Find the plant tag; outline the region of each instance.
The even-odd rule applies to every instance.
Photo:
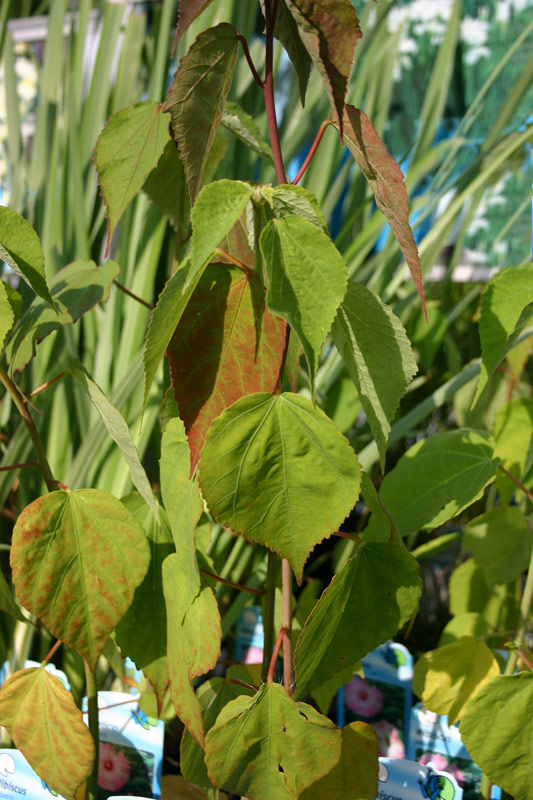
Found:
[[[364,678],[356,674],[350,682],[340,689],[337,695],[337,724],[341,727],[353,721],[364,721],[372,725],[378,737],[379,755],[393,759],[405,758],[405,744],[409,736],[409,727],[412,698],[411,684],[413,675],[413,658],[405,646],[394,642],[389,642],[377,648],[362,659]]]
[[[260,606],[249,606],[244,609],[238,620],[236,628],[236,635],[235,656],[236,660],[249,664],[262,662],[264,641],[264,632]]]
[[[379,763],[377,800],[431,800],[462,800],[463,792],[452,775],[435,769],[432,765],[421,765],[413,761],[380,757]]]
[[[20,800],[21,797],[25,797],[29,800],[50,800],[52,796],[63,800],[62,796],[51,790],[34,771],[22,753],[15,749],[0,749],[0,796],[6,800]]]

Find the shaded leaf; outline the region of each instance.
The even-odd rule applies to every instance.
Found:
[[[312,691],[311,695],[321,713],[328,715],[333,700],[336,696],[339,689],[351,680],[358,668],[362,669],[359,660],[353,665],[346,667],[320,686]],[[295,632],[293,630],[293,638]]]
[[[439,714],[447,714],[450,725],[462,718],[468,703],[481,688],[500,673],[500,666],[491,651],[483,641],[470,636],[463,636],[456,641],[434,650],[424,653],[415,666],[413,680],[413,690],[421,699],[425,708]]]
[[[496,443],[494,451],[494,455],[500,459],[503,466],[519,480],[523,479],[526,472],[530,469],[533,458],[533,398],[515,397],[499,407],[494,418],[493,433]],[[515,483],[499,470],[496,479],[502,504],[508,503],[514,495],[521,492]]]
[[[394,541],[397,543],[403,543],[398,528],[392,516],[382,501],[368,473],[362,472],[361,493],[365,504],[374,517],[374,524],[369,530],[368,526],[362,533],[361,536],[362,541]]]
[[[360,472],[357,458],[347,441],[324,413],[303,396],[286,393],[277,396],[261,393],[242,398],[227,409],[212,423],[202,453],[199,468],[202,493],[213,515],[226,527],[266,546],[289,560],[300,582],[304,564],[312,548],[325,537],[336,531],[356,502],[359,490]],[[324,502],[324,487],[327,487],[327,502]]]
[[[496,507],[470,521],[464,529],[462,545],[471,551],[475,561],[482,569],[488,585],[508,583],[516,578],[526,570],[530,560],[532,545],[532,534],[524,515],[518,507]]]
[[[109,434],[118,446],[128,465],[133,483],[151,510],[157,520],[159,520],[159,510],[144,468],[141,462],[128,425],[120,412],[111,403],[99,387],[90,377],[80,362],[75,362],[69,371],[73,378],[81,385],[88,395],[99,413]]]
[[[461,429],[434,435],[416,443],[402,456],[393,470],[386,475],[380,489],[380,498],[394,518],[403,537],[412,531],[434,528],[458,514],[481,496],[485,487],[493,481],[498,463],[493,457],[493,440],[486,432],[467,429]],[[371,517],[368,529],[373,530],[376,523]]]
[[[167,144],[156,166],[148,176],[142,188],[153,203],[159,207],[168,218],[173,228],[183,234],[181,238],[185,236],[186,225],[190,214],[190,202],[185,179],[185,175],[176,144],[172,139]]]
[[[47,672],[43,667],[22,670],[11,676],[2,686],[0,692],[0,718],[18,748],[24,755],[32,768],[49,787],[69,800],[75,797],[77,788],[90,776],[94,759],[94,747],[92,737],[72,696],[64,687],[60,680]]]
[[[183,34],[194,20],[213,0],[180,0],[178,12],[178,19],[176,32],[173,44],[173,50]]]
[[[168,654],[171,698],[176,712],[187,729],[200,746],[204,747],[204,736],[201,707],[190,683],[193,678],[203,674],[215,666],[220,653],[220,618],[216,601],[210,587],[202,588],[192,603],[186,587],[186,574],[183,568],[178,554],[172,554],[163,561],[163,584],[167,613]]]
[[[342,729],[343,739],[341,757],[336,765],[321,779],[307,788],[300,796],[299,800],[368,800],[374,800],[378,795],[378,742],[376,734],[372,726],[363,722],[352,722]]]
[[[296,332],[302,344],[308,364],[311,388],[313,392],[320,351],[333,322],[337,310],[346,292],[347,268],[344,260],[329,237],[304,218],[292,215],[270,221],[261,234],[260,244],[268,275],[267,304],[270,310],[287,321]]]
[[[149,566],[150,552],[143,528],[121,502],[111,495],[100,490],[85,489],[73,492],[58,491],[42,496],[26,507],[15,523],[10,557],[15,590],[21,604],[44,622],[53,634],[82,655],[93,670],[109,636],[132,602],[134,591],[143,579]]]
[[[467,706],[460,727],[461,736],[471,756],[489,778],[493,782],[518,800],[531,800],[531,780],[533,769],[533,673],[522,672],[515,675],[500,675],[483,687]]]
[[[286,324],[272,315],[265,306],[264,291],[256,277],[237,268],[214,264],[204,272],[174,334],[167,350],[172,378],[181,417],[185,423],[191,451],[191,472],[195,468],[211,422],[227,407],[243,396],[262,391],[273,392],[278,382],[285,342]]]
[[[15,619],[22,622],[27,622],[29,621],[23,614],[16,600],[13,595],[10,587],[2,572],[0,572],[0,609],[8,613]]]
[[[321,77],[334,110],[333,114],[338,124],[342,141],[344,121],[343,109],[350,73],[353,62],[353,52],[358,40],[362,35],[358,18],[350,0],[287,0],[287,5],[297,24],[300,36]]]
[[[227,23],[222,23],[200,34],[185,56],[181,58],[163,109],[170,112],[172,125],[184,168],[192,203],[198,194],[206,161],[222,117],[228,93],[230,89],[236,62],[238,44],[237,31]]]
[[[303,107],[305,104],[305,98],[312,60],[301,38],[296,21],[290,11],[288,10],[286,0],[279,0],[274,31],[274,35],[281,43],[287,52],[296,73],[298,81],[300,98]]]
[[[40,297],[45,300],[48,305],[54,305],[47,284],[44,262],[44,256],[39,238],[32,226],[14,210],[0,205],[0,260],[5,261],[33,290]]]
[[[41,298],[35,299],[13,329],[6,347],[6,357],[12,371],[22,370],[35,355],[36,345],[52,332],[59,329],[64,325],[75,323],[82,315],[90,310],[98,303],[107,301],[113,280],[120,272],[120,266],[114,261],[106,261],[100,268],[91,260],[78,259],[57,273],[50,281],[50,290],[54,305],[53,309]]]
[[[115,628],[116,641],[123,653],[131,658],[139,669],[141,669],[153,686],[160,709],[169,681],[167,655],[167,618],[163,592],[162,567],[163,560],[175,550],[165,511],[161,508],[159,522],[139,494],[131,494],[121,500],[127,509],[132,513],[143,527],[150,546],[151,556],[150,565],[142,583],[136,588],[131,606]]]
[[[395,415],[401,398],[417,370],[417,364],[403,325],[393,312],[380,299],[364,286],[349,280],[347,293],[339,309],[332,328],[332,338],[354,382],[377,445],[382,467],[384,471],[386,447],[391,421]]]
[[[95,160],[100,188],[107,212],[108,226],[107,257],[115,229],[122,215],[129,204],[139,192],[151,171],[155,168],[169,140],[169,117],[162,113],[162,105],[152,101],[142,101],[119,111],[108,120],[99,137],[95,152]]]
[[[487,285],[482,296],[479,326],[482,352],[481,372],[472,405],[475,405],[487,383],[489,378],[505,356],[506,352],[529,322],[533,313],[533,271],[531,266],[509,268],[498,273]]]
[[[385,216],[397,240],[412,276],[427,317],[426,307],[422,284],[422,272],[417,248],[409,222],[409,203],[401,169],[372,125],[365,113],[347,104],[344,109],[344,137],[346,145],[352,154],[374,194],[377,206]]]
[[[0,280],[0,349],[2,348],[7,334],[11,328],[15,320],[15,316],[6,290],[4,281]]]
[[[281,684],[264,684],[254,697],[239,696],[224,707],[206,738],[206,763],[209,776],[214,785],[240,795],[249,795],[258,800],[286,799],[296,800],[305,788],[319,779],[335,765],[340,758],[342,733],[333,723],[310,706],[290,700]]]
[[[221,122],[224,127],[247,145],[247,147],[273,163],[272,148],[264,141],[259,128],[253,118],[238,105],[229,101],[226,103]]]
[[[421,588],[417,562],[402,546],[389,542],[372,542],[361,546],[356,556],[347,561],[325,590],[306,623],[297,643],[294,656],[296,676],[296,697],[304,697],[346,667],[352,665],[395,634],[410,619],[417,609]]]

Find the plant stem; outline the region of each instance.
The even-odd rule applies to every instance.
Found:
[[[61,645],[63,643],[59,640],[58,639],[45,657],[42,662],[42,666],[46,665],[50,660]]]
[[[266,585],[265,583],[266,596],[264,606],[263,628],[264,632],[263,657],[261,677],[261,681],[266,682],[274,643],[274,623],[275,601],[275,591],[277,579],[278,563],[278,557],[276,553],[268,550],[267,570]]]
[[[28,396],[31,398],[43,390],[47,388],[57,381],[61,379],[66,373],[62,371],[61,373],[48,381],[42,384],[31,392]]]
[[[280,650],[285,631],[284,627],[282,627],[279,632],[276,641],[272,654],[269,666],[267,677],[267,682],[272,685],[273,682],[273,677],[275,666],[276,660]]]
[[[40,468],[41,465],[37,462],[25,462],[23,463],[18,463],[6,466],[0,467],[0,472],[23,468],[28,467],[35,467]]]
[[[27,428],[34,447],[44,480],[50,493],[55,490],[55,483],[46,455],[43,445],[30,413],[18,388],[15,383],[11,380],[3,368],[0,366],[0,381],[4,386],[11,396]]]
[[[305,160],[297,175],[292,182],[293,185],[298,184],[308,167],[318,147],[326,129],[331,124],[331,120],[327,119],[322,122],[314,142],[313,143]]]
[[[533,495],[515,476],[500,464],[498,467],[511,481],[515,483],[516,486],[520,488],[523,493],[527,496],[529,500],[533,502]]]
[[[264,84],[259,75],[252,60],[249,50],[247,40],[239,32],[237,37],[241,44],[243,48],[244,54],[253,77],[255,82],[259,85],[260,89],[264,87]]]
[[[147,308],[153,311],[154,306],[150,303],[141,298],[129,290],[124,286],[116,280],[112,281],[116,287],[125,294],[132,298]]]
[[[204,573],[217,581],[234,588],[238,589],[242,591],[246,591],[258,595],[264,595],[265,591],[245,586],[231,581],[221,577],[203,568],[200,568],[200,572]]]
[[[291,611],[292,581],[292,574],[291,567],[287,559],[282,559],[282,626],[284,630],[283,641],[284,686],[289,697],[292,697],[293,691],[293,674],[291,644],[291,625],[292,615]]]
[[[214,251],[214,253],[222,256],[227,259],[240,269],[250,276],[253,274],[253,270],[246,265],[242,262],[227,252],[222,249],[217,247]]]
[[[92,772],[87,781],[86,792],[86,800],[97,800],[98,794],[99,747],[98,699],[97,694],[95,675],[85,660],[85,671],[87,691],[88,707],[88,726],[94,743],[95,755]]]
[[[528,569],[528,570],[520,607],[520,613],[519,624],[515,636],[515,641],[519,643],[522,641],[527,627],[532,607],[533,595],[533,548]],[[507,661],[503,675],[511,675],[514,673],[518,659],[518,654],[516,650],[512,650]]]
[[[480,790],[479,797],[483,800],[490,800],[492,787],[492,783],[485,773],[482,773],[480,786]]]
[[[272,9],[272,0],[265,0],[266,37],[265,54],[265,78],[263,87],[268,126],[276,173],[277,180],[279,184],[286,184],[287,180],[282,156],[277,123],[275,107],[273,79],[273,31],[275,19]]]

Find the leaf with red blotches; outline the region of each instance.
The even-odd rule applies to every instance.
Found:
[[[177,327],[167,351],[177,401],[188,435],[191,452],[191,471],[195,467],[211,422],[226,408],[243,396],[258,392],[273,392],[279,378],[286,333],[286,323],[269,312],[265,305],[264,291],[255,275],[224,264],[210,265],[200,280]]]
[[[171,56],[173,55],[176,46],[182,36],[194,20],[213,0],[180,0],[176,32],[173,42]]]
[[[377,206],[385,216],[397,240],[409,268],[422,303],[427,321],[427,312],[422,283],[422,274],[418,251],[409,222],[409,202],[402,171],[364,112],[349,105],[345,105],[343,122],[345,143],[352,154],[374,194]],[[333,119],[333,124],[340,130],[338,125]]]
[[[358,40],[362,34],[355,10],[350,0],[288,0],[287,5],[297,24],[300,36],[322,79],[334,110],[333,115],[338,124],[342,141],[343,134],[343,109],[351,67],[353,63],[353,52]]]

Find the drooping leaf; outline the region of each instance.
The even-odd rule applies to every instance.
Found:
[[[189,732],[200,746],[204,748],[204,734],[201,707],[190,683],[193,678],[203,674],[215,666],[220,653],[220,644],[221,634],[218,607],[212,591],[209,587],[202,588],[191,604],[186,585],[186,576],[178,554],[170,554],[163,563],[163,583],[167,614],[168,658],[169,666],[171,697],[176,712]]]
[[[183,235],[179,238],[184,238],[187,223],[190,213],[190,201],[186,184],[185,175],[176,144],[173,140],[170,140],[165,147],[156,167],[151,171],[143,185],[142,189],[154,204],[158,206],[168,218],[172,226]]]
[[[295,651],[296,688],[295,697],[304,697],[347,666],[352,665],[395,634],[412,617],[418,606],[421,588],[417,562],[402,546],[389,542],[371,542],[362,546],[355,557],[351,558],[333,579],[318,601],[299,638]]]
[[[34,300],[14,328],[6,347],[6,357],[12,372],[22,370],[35,354],[36,345],[52,332],[59,329],[64,325],[75,323],[82,315],[90,310],[98,303],[107,301],[113,280],[120,272],[120,266],[114,261],[106,261],[100,268],[91,260],[79,259],[58,272],[50,281],[50,290],[56,311],[44,300],[38,297]]]
[[[257,125],[254,119],[238,105],[229,101],[226,103],[221,122],[224,127],[247,145],[247,147],[269,161],[273,162],[272,148],[265,142]]]
[[[278,684],[264,684],[254,697],[239,696],[224,707],[206,738],[206,763],[209,776],[214,785],[243,796],[250,796],[259,800],[296,800],[307,786],[317,781],[334,767],[341,755],[342,733],[333,723],[310,706],[303,703],[296,703],[288,697],[283,687]]]
[[[498,273],[488,284],[482,296],[480,321],[479,325],[482,353],[481,372],[472,405],[475,405],[487,383],[489,378],[505,356],[506,351],[527,325],[533,314],[533,266],[509,268]]]
[[[16,600],[13,595],[10,587],[4,575],[0,571],[0,609],[10,614],[15,619],[22,622],[27,622],[28,620],[24,616]]]
[[[341,757],[336,765],[321,779],[307,788],[300,796],[299,800],[368,800],[374,800],[379,797],[378,788],[378,742],[376,734],[372,726],[363,722],[352,722],[342,729],[343,739]]]
[[[380,488],[380,498],[394,518],[402,536],[419,529],[432,529],[458,514],[480,497],[485,487],[493,481],[498,463],[493,457],[493,440],[486,432],[467,429],[461,429],[434,435],[416,443],[402,456],[393,470],[387,474]],[[373,529],[375,522],[371,517],[368,528]]]
[[[139,669],[141,669],[153,686],[160,708],[169,682],[167,654],[167,616],[163,593],[162,566],[163,560],[175,550],[166,515],[160,508],[160,517],[158,521],[140,495],[135,493],[124,498],[122,502],[144,528],[151,550],[151,559],[148,571],[143,581],[136,589],[131,605],[115,629],[116,641],[123,653],[131,658]]]
[[[7,294],[4,281],[0,280],[0,349],[2,348],[7,334],[13,325],[15,317],[12,307]]]
[[[344,109],[344,140],[372,190],[378,207],[385,216],[397,240],[412,276],[427,317],[425,301],[422,284],[421,266],[416,245],[409,222],[409,203],[401,169],[363,111],[347,104]]]
[[[12,675],[0,688],[0,717],[2,724],[8,731],[18,749],[22,752],[31,766],[50,788],[68,800],[74,800],[78,788],[90,775],[94,759],[94,748],[92,736],[84,722],[81,711],[76,707],[72,694],[66,690],[59,679],[41,667],[21,670]]]
[[[184,57],[180,61],[163,110],[170,112],[174,134],[177,141],[188,184],[192,203],[198,194],[206,161],[220,123],[231,84],[236,62],[238,43],[237,32],[229,23],[222,23],[201,33]]]
[[[467,706],[460,727],[461,736],[471,756],[489,778],[517,800],[530,800],[533,766],[533,673],[522,672],[515,675],[500,675],[483,687]]]
[[[211,425],[199,464],[200,484],[203,495],[213,515],[226,527],[266,546],[289,560],[300,582],[304,564],[312,548],[325,537],[336,531],[355,504],[359,493],[360,473],[357,458],[347,441],[324,413],[303,396],[286,393],[277,396],[261,393],[244,397],[225,410]]]
[[[421,699],[425,708],[439,714],[447,714],[450,725],[462,718],[469,701],[474,697],[480,689],[500,673],[500,666],[491,651],[483,641],[469,636],[462,636],[456,641],[432,651],[427,652],[420,658],[415,667],[413,681],[413,690]]]
[[[319,3],[314,0],[287,0],[287,5],[297,24],[300,36],[320,75],[329,97],[342,140],[344,123],[343,116],[343,108],[356,45],[362,34],[356,12],[350,0],[323,0]]]
[[[220,712],[228,703],[241,695],[253,696],[253,691],[242,685],[234,683],[227,679],[215,677],[201,684],[197,691],[197,697],[202,709],[204,728],[206,735],[215,723]],[[208,794],[213,791],[213,786],[208,776],[204,758],[204,752],[186,729],[181,739],[180,750],[180,769],[185,778],[200,787]],[[228,670],[228,678],[232,676],[231,666]],[[215,795],[218,800],[218,788]]]
[[[348,281],[348,290],[335,319],[332,330],[332,338],[354,382],[378,447],[382,469],[384,470],[387,439],[390,431],[390,423],[396,412],[401,398],[417,370],[417,364],[403,325],[393,312],[380,299],[364,286],[353,281]]]
[[[12,576],[17,596],[22,605],[45,623],[53,634],[82,655],[94,669],[108,637],[132,602],[134,591],[144,578],[149,565],[150,551],[143,528],[121,502],[111,495],[99,490],[83,489],[78,491],[57,491],[40,497],[24,509],[14,527],[11,551]]]
[[[533,538],[528,524],[521,510],[517,506],[504,507],[500,506],[492,509],[470,521],[464,529],[462,545],[472,552],[475,562],[482,568],[488,585],[508,583],[516,578],[526,570],[530,560]]]
[[[274,30],[274,35],[281,43],[287,52],[296,73],[298,81],[300,97],[302,105],[304,107],[307,86],[312,62],[310,57],[300,35],[297,24],[293,16],[287,7],[286,0],[279,0],[277,8],[276,24]]]
[[[293,215],[270,221],[261,234],[260,244],[268,276],[267,305],[271,311],[286,320],[296,331],[303,346],[309,370],[311,388],[313,392],[320,351],[333,322],[337,310],[346,292],[347,268],[344,260],[329,237],[318,229],[315,225],[303,218]]]
[[[494,418],[493,433],[496,442],[494,456],[500,458],[502,466],[516,478],[521,480],[526,472],[530,469],[533,456],[533,399],[524,397],[515,397],[499,407]],[[514,494],[521,491],[514,482],[499,470],[496,481],[502,503],[508,503]]]
[[[54,305],[47,285],[44,261],[44,256],[38,235],[29,223],[15,211],[4,206],[0,206],[0,260],[5,261],[33,290],[40,297],[49,305]]]
[[[106,206],[108,223],[108,237],[106,255],[109,251],[114,232],[122,215],[129,204],[139,192],[151,171],[155,168],[169,140],[169,117],[162,113],[162,105],[152,101],[142,101],[119,111],[111,117],[104,127],[97,142],[95,153],[95,160],[101,192]]]
[[[196,465],[211,422],[226,408],[241,397],[256,392],[273,392],[278,382],[285,341],[286,325],[266,309],[263,288],[253,274],[246,274],[242,270],[218,264],[207,268],[197,286],[174,334],[167,350],[176,398],[188,435],[191,452],[191,472]]]
[[[133,483],[151,510],[156,520],[159,520],[159,510],[145,470],[141,462],[129,428],[123,416],[111,403],[99,387],[90,377],[80,362],[75,362],[68,372],[81,385],[88,395],[99,413],[109,434],[118,446],[128,465]]]
[[[178,20],[176,32],[173,44],[173,51],[182,36],[193,21],[213,0],[180,0],[178,11]]]

